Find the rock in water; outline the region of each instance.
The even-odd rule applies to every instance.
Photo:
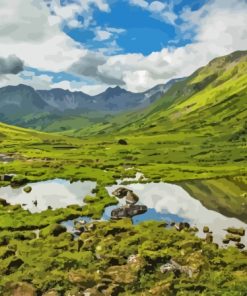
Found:
[[[143,214],[143,213],[147,212],[147,207],[144,205],[127,205],[114,210],[111,213],[111,219],[112,219],[131,218],[137,215]]]
[[[230,227],[226,229],[227,232],[233,234],[243,236],[245,235],[245,229],[243,228],[238,228]]]
[[[139,197],[131,190],[123,187],[119,187],[119,188],[112,192],[113,195],[121,199],[124,198],[126,199],[126,203],[129,204],[135,204],[139,201]]]
[[[129,204],[135,204],[139,201],[139,197],[134,193],[132,192],[134,191],[128,191],[127,195],[126,196],[126,203]]]
[[[23,188],[23,191],[27,193],[30,193],[32,191],[32,187],[31,186],[27,186]]]

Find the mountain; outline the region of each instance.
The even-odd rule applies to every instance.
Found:
[[[5,122],[10,122],[16,124],[21,123],[20,118],[23,118],[31,113],[35,116],[35,114],[47,112],[51,110],[51,106],[44,101],[42,99],[34,89],[28,86],[24,85],[19,85],[17,86],[9,86],[0,88],[0,121]]]
[[[9,86],[0,88],[0,121],[11,124],[15,124],[24,127],[29,127],[37,129],[52,131],[58,131],[76,128],[80,128],[81,125],[85,126],[86,121],[90,125],[106,119],[107,115],[111,115],[117,112],[121,112],[129,110],[136,110],[146,107],[156,100],[170,88],[176,81],[171,81],[169,83],[155,87],[149,91],[141,93],[135,93],[127,91],[119,87],[109,88],[102,93],[95,96],[90,96],[82,92],[73,92],[61,89],[41,90],[35,90],[27,85]]]
[[[212,61],[206,66],[199,69],[188,78],[177,81],[167,90],[163,96],[143,110],[128,112],[112,119],[105,125],[101,123],[91,131],[90,129],[83,129],[73,132],[78,135],[104,133],[122,133],[135,132],[139,133],[150,132],[155,133],[174,132],[178,130],[191,131],[199,130],[204,131],[209,134],[215,133],[234,138],[242,137],[247,134],[247,51],[238,51],[226,56],[217,58]]]

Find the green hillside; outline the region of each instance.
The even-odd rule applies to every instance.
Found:
[[[97,124],[77,118],[70,118],[66,125],[72,128],[79,124],[83,125],[82,129],[65,131],[61,133],[47,133],[0,124],[0,166],[1,174],[15,174],[14,184],[23,185],[30,181],[37,181],[63,178],[73,182],[77,180],[87,180],[98,181],[94,196],[87,196],[85,206],[75,205],[56,210],[48,209],[40,213],[32,214],[17,205],[8,205],[0,198],[0,295],[70,295],[81,295],[88,291],[93,295],[137,295],[246,295],[247,250],[239,251],[236,247],[220,248],[210,240],[210,234],[205,235],[208,239],[202,240],[197,237],[192,227],[179,231],[172,227],[165,227],[165,222],[147,221],[134,226],[129,219],[117,221],[96,221],[86,225],[91,225],[90,230],[75,238],[57,223],[83,216],[89,216],[99,220],[106,206],[116,204],[116,199],[108,194],[105,187],[125,177],[134,177],[137,172],[142,172],[146,178],[140,178],[137,182],[166,182],[179,184],[209,209],[215,210],[227,216],[234,217],[246,222],[247,164],[247,70],[247,52],[237,52],[227,56],[216,59],[194,73],[188,78],[175,84],[164,96],[147,108],[137,112],[130,112],[107,118],[102,122]],[[181,273],[162,273],[159,269],[171,259],[184,267]],[[54,123],[59,130],[68,119]],[[14,185],[9,181],[0,181],[0,186]],[[130,264],[128,258],[135,254],[135,262]],[[40,239],[32,231],[40,229]]]

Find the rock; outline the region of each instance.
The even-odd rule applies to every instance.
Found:
[[[118,142],[118,144],[123,145],[128,145],[127,141],[123,139],[119,139]]]
[[[19,269],[24,262],[22,259],[15,257],[10,261],[10,262],[7,267],[7,269],[5,273],[8,275],[15,272],[15,271]]]
[[[160,272],[163,273],[167,273],[172,272],[176,275],[180,275],[178,274],[183,273],[187,274],[190,279],[193,275],[193,268],[188,267],[186,266],[182,266],[173,260],[172,259],[167,263],[165,264],[160,267]]]
[[[11,205],[4,199],[0,198],[0,205],[1,205],[5,207],[9,205]]]
[[[194,227],[191,227],[191,231],[194,232],[198,232],[199,230],[196,226],[192,226]]]
[[[17,187],[17,188],[27,184],[30,181],[24,176],[17,176],[19,175],[15,176],[11,179],[11,186],[15,188]]]
[[[170,221],[170,226],[175,226],[176,223],[173,221],[171,223]]]
[[[230,240],[225,238],[221,241],[225,244],[229,244]]]
[[[213,241],[213,235],[211,233],[207,233],[206,236],[205,241],[208,243],[212,243]]]
[[[128,205],[112,210],[111,215],[111,219],[112,219],[131,218],[137,215],[143,214],[143,213],[147,212],[147,207],[144,205]]]
[[[96,225],[93,223],[87,225],[87,230],[90,231],[94,231],[96,229]]]
[[[53,209],[52,206],[49,205],[47,208],[48,210],[52,210]]]
[[[66,227],[62,225],[58,224],[52,224],[45,228],[40,231],[40,235],[41,237],[45,236],[49,236],[51,235],[56,237],[63,233],[67,231]]]
[[[130,265],[119,265],[117,266],[111,266],[107,269],[106,273],[115,283],[122,284],[131,284],[137,280],[137,273],[128,266]]]
[[[245,234],[245,229],[243,228],[238,228],[230,227],[226,229],[227,232],[231,234],[239,235],[240,236],[244,236]]]
[[[185,222],[180,222],[175,224],[175,228],[179,231],[182,231],[184,229],[189,229],[190,227],[189,223]]]
[[[114,191],[111,193],[115,196],[121,199],[124,198],[126,198],[126,203],[130,204],[134,204],[138,202],[139,201],[139,197],[131,190],[123,187],[120,187],[118,188]]]
[[[27,186],[23,188],[23,191],[27,193],[30,193],[32,191],[32,187],[31,186]]]
[[[77,232],[82,233],[86,231],[86,226],[77,222],[74,227],[76,231],[79,231]]]
[[[206,233],[210,232],[209,231],[209,227],[208,226],[204,226],[203,228],[203,232]]]
[[[9,175],[5,174],[0,176],[0,181],[9,182],[13,179],[14,176],[13,175]]]
[[[242,243],[238,242],[234,245],[239,249],[244,249],[245,247],[246,246]]]
[[[132,192],[134,191],[128,191],[128,192],[125,198],[126,199],[126,203],[129,204],[135,204],[139,201],[139,197],[134,193]]]
[[[229,234],[228,234],[224,237],[227,239],[231,241],[238,242],[242,241],[241,240],[241,238],[239,235]]]
[[[33,200],[33,204],[37,207],[38,202],[37,201],[36,199],[34,202]]]
[[[54,290],[50,290],[45,293],[41,295],[43,296],[59,296],[58,292],[57,292]]]
[[[37,296],[35,288],[31,285],[31,284],[23,282],[20,282],[16,284],[11,284],[10,287],[7,288],[9,294],[6,295],[17,296]]]

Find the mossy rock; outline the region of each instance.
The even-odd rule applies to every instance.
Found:
[[[238,228],[230,227],[226,229],[227,232],[231,234],[239,235],[240,236],[244,236],[245,234],[245,229],[243,228]]]
[[[204,226],[203,228],[203,232],[206,233],[208,233],[210,231],[208,226]]]
[[[32,191],[32,187],[31,186],[27,186],[23,188],[23,191],[27,193],[30,193]]]
[[[225,238],[231,241],[238,242],[242,241],[241,240],[241,236],[232,234],[226,234]]]
[[[45,237],[52,236],[56,237],[63,233],[67,231],[66,227],[59,224],[53,224],[41,230],[40,235],[41,237]]]
[[[29,181],[26,177],[21,175],[17,175],[16,177],[15,175],[11,181],[11,186],[15,188],[16,186],[17,188],[27,184]]]
[[[0,199],[0,205],[4,207],[8,206],[9,204],[5,199],[1,198]]]

